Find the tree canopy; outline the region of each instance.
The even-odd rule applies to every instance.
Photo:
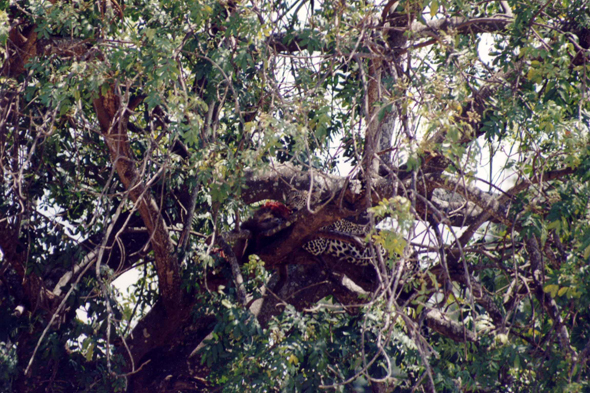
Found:
[[[589,388],[590,372],[590,151],[589,147],[590,17],[587,0],[464,2],[460,0],[393,1],[77,0],[0,1],[0,140],[0,391],[36,392],[113,391],[154,392],[223,391],[581,391]],[[303,246],[313,239],[335,240],[362,249],[369,262],[352,264],[330,255],[313,255]],[[275,206],[283,212],[270,229],[250,218],[262,206]],[[119,292],[112,281],[135,268],[140,280]],[[362,234],[332,230],[342,221],[364,227]]]

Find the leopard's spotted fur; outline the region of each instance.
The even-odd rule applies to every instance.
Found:
[[[315,256],[326,254],[348,263],[360,265],[368,265],[373,258],[370,247],[362,249],[353,244],[337,239],[331,239],[319,238],[308,242],[303,245],[303,249]],[[385,250],[381,247],[377,246],[377,250],[383,255]]]
[[[331,239],[319,237],[304,244],[303,249],[315,256],[319,256],[323,254],[329,255],[338,259],[344,262],[360,265],[369,265],[373,257],[371,247],[366,247],[362,248],[354,244],[338,239]],[[370,229],[369,225],[363,225],[357,224],[345,219],[341,219],[330,225],[321,228],[321,231],[328,232],[339,232],[347,235],[364,237],[369,233]],[[307,193],[303,192],[293,192],[288,197],[287,202],[292,210],[299,210],[307,207]],[[386,251],[381,247],[375,244],[377,252],[386,258]]]

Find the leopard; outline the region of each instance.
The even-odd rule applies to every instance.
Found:
[[[302,248],[312,255],[318,257],[322,255],[328,255],[342,262],[363,266],[368,265],[375,259],[370,246],[362,247],[351,242],[330,238],[318,237],[303,244]],[[319,231],[365,238],[370,232],[370,224],[358,224],[346,219],[341,219],[331,224],[323,227]],[[287,206],[294,211],[298,211],[307,207],[308,196],[308,192],[291,192],[287,199]],[[377,244],[373,244],[376,252],[380,254],[383,258],[387,258],[387,253],[385,249]],[[313,197],[310,202],[314,203]]]

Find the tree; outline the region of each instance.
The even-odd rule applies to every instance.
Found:
[[[469,4],[459,1],[318,2],[154,1],[49,1],[1,2],[3,61],[0,73],[1,198],[0,203],[1,381],[2,391],[239,391],[393,390],[454,391],[580,391],[588,388],[590,345],[589,279],[590,231],[588,172],[590,18],[585,0],[549,2],[495,1]],[[354,247],[369,258],[355,265],[328,253],[313,255],[304,246],[314,239]],[[266,228],[253,221],[240,225],[268,200],[289,207]],[[133,267],[143,275],[127,294],[117,293],[111,282]],[[347,232],[343,223],[362,225],[364,232]]]

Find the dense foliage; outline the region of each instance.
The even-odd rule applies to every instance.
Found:
[[[110,391],[416,391],[584,391],[590,388],[590,205],[590,121],[590,15],[586,0],[465,2],[449,0],[359,2],[355,1],[85,0],[0,1],[0,181],[0,391],[37,392]],[[329,255],[313,256],[301,247],[313,238],[337,239],[369,250],[370,264],[349,264]],[[306,207],[286,212],[273,232],[259,231],[248,217],[267,200],[288,204],[293,194],[304,198]],[[366,238],[324,229],[343,218],[367,225]],[[112,283],[126,271],[136,271],[139,279],[121,291]]]

